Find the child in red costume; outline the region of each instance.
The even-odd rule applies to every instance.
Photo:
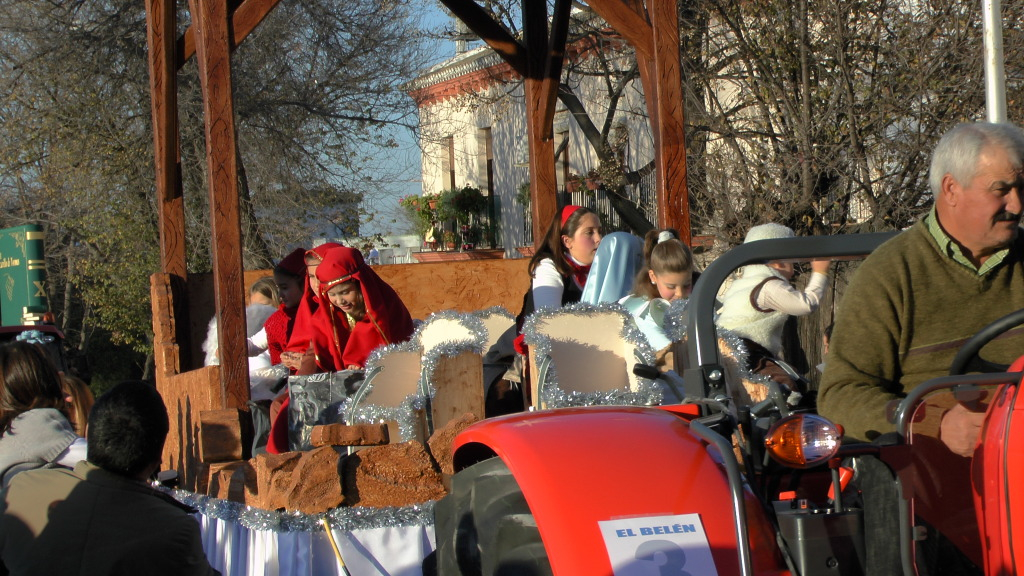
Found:
[[[327,242],[305,252],[304,257],[306,279],[303,295],[298,307],[288,343],[282,355],[282,360],[294,374],[310,374],[318,371],[317,364],[314,359],[329,350],[329,333],[321,331],[314,321],[315,314],[320,305],[319,292],[319,283],[315,275],[317,268],[327,252],[342,245],[337,243]],[[333,366],[323,371],[335,371]]]
[[[358,250],[335,245],[326,250],[319,247],[307,253],[306,261],[309,266],[311,252],[321,257],[311,267],[316,275],[310,278],[310,285],[318,288],[318,298],[307,301],[319,304],[307,325],[311,350],[315,352],[317,371],[328,372],[350,369],[362,369],[371,351],[379,346],[408,340],[415,330],[408,310],[391,286],[382,280],[364,261]],[[273,423],[267,447],[269,453],[280,453],[288,450],[287,396],[285,396],[279,412],[271,416]],[[332,292],[339,305],[332,304]]]
[[[272,365],[281,364],[281,355],[288,343],[289,336],[292,332],[299,305],[301,301],[306,283],[303,258],[306,251],[302,248],[297,248],[280,261],[274,269],[273,278],[279,292],[281,302],[277,311],[272,314],[264,324],[262,339],[259,333],[250,339],[250,355],[254,345],[265,347],[269,352]]]
[[[379,346],[409,340],[414,330],[410,313],[393,288],[381,279],[364,261],[360,252],[352,248],[343,247],[330,250],[315,272],[320,284],[320,301],[331,306],[322,306],[316,316],[316,323],[332,335],[330,348],[331,364],[338,369],[363,369],[370,352]],[[318,364],[324,369],[327,360],[318,358]]]
[[[316,269],[328,251],[343,245],[327,242],[303,253],[304,292],[297,308],[287,344],[281,354],[281,362],[288,366],[292,374],[310,374],[318,371],[314,359],[320,351],[326,351],[328,347],[328,334],[321,332],[314,322],[314,316],[320,305],[318,294],[319,285],[315,275]],[[275,399],[270,408],[271,429],[267,445],[267,452],[276,454],[288,451],[287,418],[289,399],[287,388],[283,393]]]

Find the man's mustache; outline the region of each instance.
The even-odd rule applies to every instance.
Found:
[[[1021,214],[1012,213],[1012,212],[1005,211],[997,215],[995,220],[998,222],[1005,221],[1010,221],[1014,222],[1019,223],[1021,219]]]

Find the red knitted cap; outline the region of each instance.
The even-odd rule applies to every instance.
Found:
[[[304,258],[306,252],[305,248],[299,247],[281,259],[277,266],[278,267],[297,277],[304,277],[306,274],[306,266]]]

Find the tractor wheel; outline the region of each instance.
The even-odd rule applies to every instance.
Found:
[[[450,494],[437,503],[435,511],[436,552],[425,563],[425,567],[436,562],[436,573],[445,576],[551,576],[551,570],[535,521],[515,480],[505,464],[498,458],[493,458],[474,465],[454,475]]]

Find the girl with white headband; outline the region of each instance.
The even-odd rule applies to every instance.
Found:
[[[638,327],[644,334],[655,351],[662,351],[672,343],[664,329],[664,317],[671,301],[689,297],[693,287],[694,261],[690,248],[678,239],[678,234],[674,229],[650,230],[646,235],[644,246],[645,265],[636,275],[632,293],[619,302],[634,316]]]

